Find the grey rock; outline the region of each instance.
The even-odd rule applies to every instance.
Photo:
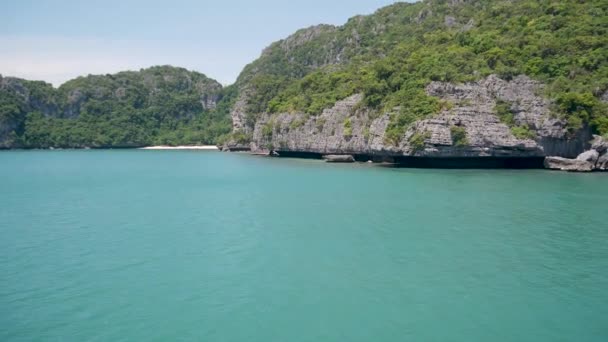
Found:
[[[355,162],[355,158],[351,155],[324,155],[323,158],[326,162],[337,163],[351,163]]]
[[[285,51],[290,51],[314,39],[322,34],[337,31],[337,27],[330,25],[324,24],[320,24],[303,29],[299,30],[287,38],[280,41],[281,48]]]
[[[457,25],[457,21],[455,17],[451,16],[445,16],[444,19],[444,25],[449,28],[453,27],[453,26]]]
[[[222,146],[220,150],[227,152],[246,152],[251,151],[251,149],[250,145],[246,144],[242,144],[235,142],[228,142]],[[258,151],[254,151],[254,153],[265,153],[263,152],[267,150],[256,150]]]
[[[371,146],[383,147],[383,137],[390,118],[386,115],[373,120],[368,109],[357,109],[358,102],[362,99],[362,95],[354,95],[337,103],[334,107],[324,110],[319,116],[311,117],[302,113],[285,113],[274,115],[264,115],[257,121],[253,132],[252,151],[267,149],[270,145],[272,150],[280,152],[311,152],[323,154],[344,154],[371,153]],[[263,131],[268,131],[267,126],[272,126],[272,136],[265,136]],[[351,128],[349,135],[344,123],[350,119]]]
[[[608,171],[608,140],[600,136],[595,135],[592,144],[592,149],[596,150],[600,154],[598,158],[595,166],[596,170],[603,171]]]
[[[415,22],[419,23],[423,22],[426,18],[432,16],[433,12],[431,9],[427,7],[428,8],[423,9],[419,12],[417,16],[414,20]]]
[[[263,156],[276,156],[275,154],[269,151],[259,151],[257,152],[251,153],[252,155]]]
[[[472,19],[470,19],[466,24],[461,27],[461,31],[464,32],[466,32],[470,30],[475,27],[475,21]]]
[[[584,161],[589,162],[594,165],[596,165],[595,164],[599,158],[600,155],[597,150],[591,149],[580,154],[576,159],[580,161]]]
[[[314,26],[299,30],[290,36],[272,44],[263,50],[262,57],[267,57],[279,50],[284,56],[287,63],[296,65],[299,68],[305,65],[306,69],[304,73],[313,71],[322,67],[343,63],[347,61],[346,55],[346,51],[360,45],[360,38],[358,32],[354,29],[346,36],[346,44],[339,44],[334,41],[327,42],[323,49],[315,52],[313,58],[307,58],[302,61],[302,48],[306,49],[306,44],[316,39],[321,35],[334,33],[339,30],[336,26],[323,24]],[[247,110],[249,99],[254,97],[256,89],[254,87],[250,87],[248,81],[260,74],[264,74],[269,66],[259,65],[254,62],[241,75],[236,84],[238,88],[238,94],[237,99],[230,112],[233,125],[233,132],[242,132],[249,135],[253,130],[255,123],[248,119]],[[350,20],[363,20],[363,17],[355,17]],[[309,50],[306,50],[306,54],[311,54]]]
[[[124,87],[120,87],[114,92],[114,96],[118,99],[123,99],[126,95],[126,89]]]
[[[594,170],[601,171],[608,171],[608,149],[606,145],[606,141],[601,137],[595,135],[592,144],[592,148],[578,155],[576,159],[570,159],[551,157],[545,158],[545,166],[548,168],[569,171],[590,171]]]
[[[15,98],[26,112],[37,111],[46,116],[50,116],[57,112],[57,105],[53,102],[46,98],[34,95],[26,85],[26,81],[18,78],[10,77],[4,77],[0,74],[0,93],[4,93]],[[14,113],[19,115],[10,115],[4,118],[4,120],[0,120],[0,149],[5,149],[19,147],[21,146],[17,137],[24,129],[26,116],[22,113]],[[46,86],[51,87],[48,84]]]
[[[608,140],[607,140],[600,136],[594,134],[594,138],[591,145],[591,149],[595,150],[601,154],[603,154],[608,151]]]
[[[608,171],[608,152],[606,152],[599,157],[595,166],[596,170],[601,171]]]
[[[192,86],[196,89],[198,94],[200,94],[200,101],[202,106],[204,110],[211,110],[215,109],[220,99],[220,95],[222,88],[221,84],[214,82],[200,82],[193,85]]]
[[[242,131],[246,133],[250,130],[246,122],[246,110],[250,91],[246,88],[240,89],[240,91],[236,101],[230,113],[232,121],[233,129],[234,132]]]
[[[568,133],[565,122],[550,115],[550,101],[539,96],[543,85],[525,76],[518,76],[508,82],[492,75],[480,81],[462,84],[453,84],[441,82],[433,82],[426,87],[427,93],[452,104],[451,109],[446,109],[432,117],[413,123],[394,144],[385,140],[385,133],[393,113],[379,113],[360,105],[363,96],[358,94],[339,101],[332,107],[315,116],[299,113],[261,114],[252,131],[251,151],[270,149],[280,152],[311,152],[323,154],[367,154],[376,158],[403,156],[434,157],[543,157],[550,155],[574,158],[589,147],[590,133],[587,127],[573,136]],[[527,125],[536,136],[532,139],[521,139],[514,136],[510,128],[496,116],[495,107],[498,100],[510,103],[516,125]],[[451,132],[454,125],[465,129],[468,142],[463,146],[454,146]],[[410,142],[416,135],[425,137],[423,146],[413,146]],[[239,113],[233,121],[238,128],[245,112]],[[345,128],[347,121],[350,128]]]
[[[79,89],[71,90],[67,95],[67,99],[65,111],[64,116],[68,118],[72,118],[77,117],[80,113],[81,108],[82,104],[86,102],[87,98],[85,94]]]
[[[457,18],[453,16],[447,15],[444,18],[444,25],[449,28],[457,28],[461,32],[465,32],[470,30],[475,27],[475,22],[473,19],[469,19],[469,21],[465,24],[463,24],[459,23]]]
[[[571,159],[559,157],[545,157],[544,164],[545,168],[555,170],[575,172],[589,172],[593,171],[594,167],[592,163],[586,161],[575,159]]]
[[[486,78],[476,82],[455,85],[441,82],[433,82],[426,88],[429,94],[434,95],[451,102],[456,106],[451,110],[445,110],[440,117],[451,114],[459,120],[470,121],[472,125],[466,125],[468,136],[490,142],[500,146],[509,147],[516,146],[519,142],[510,133],[510,129],[499,121],[495,114],[495,108],[497,99],[511,104],[516,125],[526,125],[536,133],[536,138],[532,145],[524,146],[528,148],[532,147],[538,149],[538,155],[553,155],[573,158],[585,150],[591,137],[588,129],[581,130],[575,137],[569,136],[565,121],[550,116],[550,101],[537,95],[544,85],[525,76],[518,76],[510,81],[503,80],[495,75],[491,75]]]

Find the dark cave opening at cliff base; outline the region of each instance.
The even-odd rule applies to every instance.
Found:
[[[388,167],[405,168],[431,168],[454,169],[543,169],[544,157],[422,157],[400,156],[386,156],[371,154],[352,154],[356,162],[365,162],[372,161],[377,164]],[[324,154],[313,152],[276,151],[281,158],[322,159]]]
[[[442,158],[416,157],[399,156],[393,158],[394,163],[388,165],[393,167],[414,168],[432,168],[455,169],[540,169],[544,168],[544,157],[446,157]]]
[[[289,151],[274,151],[277,152],[279,157],[284,158],[293,158],[312,159],[322,159],[323,155],[324,154],[313,152],[309,152]]]

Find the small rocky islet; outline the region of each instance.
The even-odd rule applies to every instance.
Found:
[[[320,25],[304,29],[264,49],[260,57],[244,68],[234,85],[224,87],[203,74],[169,66],[157,67],[109,75],[88,76],[69,81],[56,89],[47,83],[0,76],[0,148],[127,148],[160,145],[218,145],[223,151],[248,151],[255,154],[323,158],[330,162],[367,161],[426,166],[537,167],[568,171],[606,171],[608,167],[608,25],[608,9],[602,1],[572,2],[427,0],[414,3],[395,3],[366,16],[355,16],[342,26]]]

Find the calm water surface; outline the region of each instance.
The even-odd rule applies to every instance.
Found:
[[[0,341],[168,341],[172,340],[239,341],[608,341],[608,174],[570,174],[535,171],[391,169],[360,165],[328,165],[318,161],[273,159],[214,152],[155,151],[0,152]]]

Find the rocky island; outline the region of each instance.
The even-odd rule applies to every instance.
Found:
[[[354,160],[385,161],[413,166],[482,167],[537,167],[573,171],[605,170],[606,153],[604,135],[608,134],[608,84],[604,75],[608,41],[601,25],[607,18],[606,8],[595,2],[573,4],[565,1],[548,3],[525,1],[425,1],[413,4],[397,4],[381,9],[373,15],[354,17],[341,27],[321,25],[302,30],[264,50],[261,57],[244,70],[236,84],[239,94],[232,108],[233,135],[222,147],[226,150],[245,150],[289,156],[321,157],[327,155],[349,155]],[[594,56],[600,57],[594,66],[580,64]],[[582,39],[594,40],[593,46],[575,43]],[[579,26],[584,26],[587,38],[580,37]]]
[[[337,162],[364,161],[397,163],[404,166],[545,168],[569,171],[602,171],[607,169],[608,107],[608,7],[601,1],[572,2],[439,0],[429,0],[413,3],[398,3],[382,8],[371,15],[353,17],[343,26],[319,25],[304,29],[264,49],[260,57],[245,67],[234,85],[224,87],[203,75],[178,68],[160,67],[114,75],[81,77],[54,89],[49,84],[0,77],[0,148],[77,147],[139,147],[151,145],[179,145],[218,144],[223,151],[249,151],[256,154],[316,158]]]

